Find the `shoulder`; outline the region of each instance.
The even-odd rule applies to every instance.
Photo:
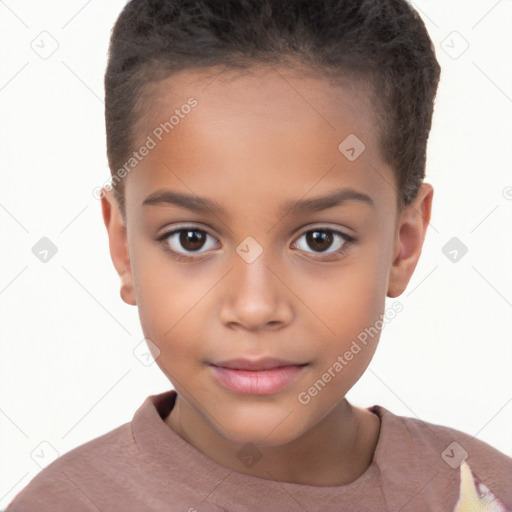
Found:
[[[458,467],[465,461],[470,465],[473,471],[485,475],[490,482],[502,483],[507,484],[507,488],[511,488],[512,470],[512,458],[483,441],[473,436],[453,428],[432,423],[409,417],[396,416],[405,427],[418,445],[425,453],[433,451],[450,467]]]
[[[415,418],[395,415],[381,406],[375,406],[369,409],[381,417],[382,425],[386,425],[389,446],[394,450],[402,449],[406,451],[410,468],[415,467],[425,482],[425,492],[428,492],[428,478],[432,478],[432,489],[454,497],[456,505],[460,504],[465,496],[474,493],[474,499],[482,498],[482,503],[494,497],[497,506],[494,510],[505,510],[505,506],[512,507],[512,458],[506,455],[483,441],[461,431]],[[437,480],[439,485],[434,485]],[[441,485],[443,479],[445,484]]]
[[[42,470],[18,493],[7,507],[6,512],[37,510],[41,512],[98,511],[104,504],[105,495],[115,499],[115,495],[123,488],[111,478],[118,470],[122,473],[123,468],[135,462],[137,449],[131,435],[130,423],[126,423],[109,432],[77,447],[63,454]],[[128,494],[128,490],[124,488],[124,494]]]

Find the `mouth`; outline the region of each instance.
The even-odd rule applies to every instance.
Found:
[[[298,378],[304,372],[309,363],[300,364],[286,363],[282,361],[266,359],[265,361],[253,362],[246,360],[238,360],[215,364],[209,364],[214,376],[220,384],[234,392],[245,394],[264,395],[276,393]]]

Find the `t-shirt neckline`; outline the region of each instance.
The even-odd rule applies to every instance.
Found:
[[[167,425],[164,421],[173,408],[177,395],[174,389],[159,394],[149,396],[135,413],[131,424],[132,434],[138,447],[145,452],[152,461],[158,461],[166,468],[170,468],[178,461],[187,461],[188,471],[182,473],[184,482],[193,478],[199,488],[203,479],[207,489],[213,475],[220,480],[228,480],[231,486],[240,486],[246,489],[253,489],[260,493],[262,489],[273,488],[277,485],[284,491],[292,495],[306,495],[323,501],[332,499],[335,494],[360,495],[364,489],[380,487],[379,481],[380,477],[379,461],[383,445],[382,440],[386,434],[386,423],[383,419],[384,408],[375,405],[366,409],[378,416],[381,424],[378,440],[372,461],[364,473],[352,482],[339,486],[319,486],[270,480],[242,473],[218,464],[186,441]],[[179,485],[178,481],[173,485]]]

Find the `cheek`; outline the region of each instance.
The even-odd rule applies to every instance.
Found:
[[[343,389],[334,390],[335,386],[330,387],[335,393],[344,392],[361,376],[373,356],[380,336],[381,318],[384,311],[387,281],[386,267],[388,263],[382,257],[382,247],[375,243],[373,247],[369,244],[349,261],[338,269],[316,274],[308,279],[310,291],[305,302],[317,316],[310,315],[312,323],[309,328],[312,332],[316,329],[321,335],[316,337],[317,353],[319,358],[318,375],[320,377],[331,368],[331,372],[336,374],[334,381],[338,382]],[[338,359],[339,355],[345,360],[340,363]]]
[[[326,268],[309,273],[306,278],[297,279],[294,286],[299,296],[304,298],[304,303],[310,308],[322,329],[324,335],[329,336],[329,332],[334,338],[344,338],[348,335],[356,335],[361,330],[375,322],[383,310],[385,301],[387,281],[387,272],[386,263],[377,249],[373,250],[365,248],[365,254],[359,253],[338,267]]]
[[[157,245],[139,242],[131,258],[132,271],[140,321],[144,336],[157,346],[160,352],[157,362],[166,361],[183,361],[195,354],[201,354],[201,349],[197,346],[203,338],[198,331],[201,325],[197,321],[197,316],[200,315],[201,301],[209,287],[202,279],[196,279],[184,268],[169,259]]]

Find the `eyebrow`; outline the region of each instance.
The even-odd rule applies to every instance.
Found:
[[[328,195],[309,199],[293,200],[287,201],[280,206],[280,211],[295,215],[315,212],[342,205],[350,201],[358,201],[367,204],[373,208],[375,205],[373,199],[368,195],[350,188],[339,189]],[[169,204],[200,213],[212,212],[220,215],[225,214],[225,208],[218,202],[207,198],[181,193],[167,189],[160,189],[150,194],[143,202],[142,205],[152,205]]]

